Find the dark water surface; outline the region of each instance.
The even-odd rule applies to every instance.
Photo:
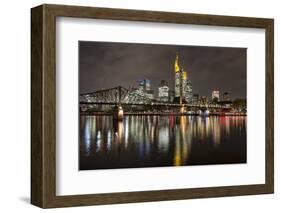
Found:
[[[239,163],[246,163],[246,122],[247,118],[242,116],[212,116],[208,117],[194,116],[125,116],[124,120],[119,122],[113,122],[112,116],[80,116],[80,140],[79,145],[80,159],[79,166],[80,170],[104,169],[123,168],[154,167],[191,165],[222,164]]]

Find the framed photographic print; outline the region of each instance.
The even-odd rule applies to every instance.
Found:
[[[184,199],[273,193],[274,189],[274,133],[274,72],[274,26],[273,19],[193,14],[55,5],[42,5],[31,9],[31,71],[32,92],[31,190],[31,204],[44,208]]]

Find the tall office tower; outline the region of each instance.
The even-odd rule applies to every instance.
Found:
[[[168,82],[165,80],[161,80],[161,81],[160,85],[158,89],[159,93],[158,92],[159,100],[161,101],[168,102],[169,100],[169,91]]]
[[[146,79],[144,79],[145,85],[145,89],[146,91],[150,91],[151,89],[150,84],[150,80]]]
[[[150,90],[150,80],[146,79],[143,79],[139,81],[139,90],[145,93]]]
[[[197,104],[199,101],[199,94],[193,94],[192,102],[193,104]]]
[[[175,76],[175,97],[180,97],[181,93],[181,72],[179,64],[179,57],[177,53],[174,66]]]
[[[174,68],[175,74],[175,94],[176,100],[180,102],[184,101],[188,103],[190,103],[192,100],[192,85],[190,79],[188,79],[187,73],[180,65],[178,53],[176,56]]]
[[[192,85],[190,80],[187,80],[186,85],[186,89],[185,100],[187,103],[191,103],[192,101],[193,94]]]
[[[228,92],[224,92],[223,95],[223,101],[230,101],[230,94]]]
[[[145,89],[144,82],[144,80],[140,80],[139,83],[139,91],[144,93]]]
[[[169,90],[169,100],[170,102],[174,102],[175,95],[175,91],[173,90]]]
[[[218,98],[220,98],[220,94],[219,91],[215,90],[212,92],[212,101],[216,100],[217,101],[221,100]]]
[[[148,97],[150,99],[154,99],[154,90],[148,89],[150,90],[147,90],[145,94],[147,98]]]

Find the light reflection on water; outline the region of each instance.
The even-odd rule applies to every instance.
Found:
[[[197,116],[125,116],[123,121],[113,121],[112,116],[80,116],[80,170],[97,169],[128,168],[145,167],[177,166],[188,165],[220,164],[231,163],[246,163],[246,117],[238,116],[205,117]]]

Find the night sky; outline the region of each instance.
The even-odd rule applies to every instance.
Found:
[[[237,98],[246,98],[246,48],[203,47],[197,46],[185,46],[169,45],[147,44],[117,43],[107,42],[95,42],[79,41],[79,86],[80,94],[118,86],[128,87],[138,87],[138,81],[142,79],[149,79],[151,83],[151,88],[154,89],[155,97],[158,97],[158,87],[161,80],[167,80],[169,84],[170,89],[174,90],[174,65],[176,53],[179,52],[180,63],[187,72],[188,78],[191,80],[194,94],[210,97],[213,90],[219,90],[221,94],[224,92],[229,92],[232,99]]]

